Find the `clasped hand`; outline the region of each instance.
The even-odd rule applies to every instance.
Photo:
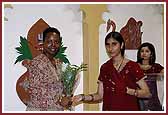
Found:
[[[71,106],[76,106],[74,105],[80,104],[78,103],[82,101],[82,97],[80,93],[79,95],[76,95],[72,97],[70,96],[61,97],[63,98],[60,100],[60,104],[64,107],[67,108]]]
[[[60,103],[63,107],[67,108],[71,106],[72,106],[72,97],[70,96],[65,96],[61,98]]]

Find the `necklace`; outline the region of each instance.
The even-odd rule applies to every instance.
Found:
[[[115,67],[117,71],[119,71],[124,60],[124,58],[123,58],[120,63],[115,66],[114,64],[114,68]]]
[[[146,70],[150,69],[151,67],[151,65],[140,65],[141,67],[141,69]]]

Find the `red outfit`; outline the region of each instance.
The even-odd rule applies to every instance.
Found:
[[[102,81],[103,83],[103,88],[104,92],[103,99],[103,110],[106,111],[134,111],[139,110],[138,101],[137,102],[137,97],[130,95],[126,93],[126,87],[133,88],[131,89],[136,89],[137,87],[137,86],[136,82],[140,80],[140,79],[144,77],[144,74],[140,67],[136,62],[130,61],[126,63],[126,64],[120,72],[117,71],[113,65],[112,59],[111,59],[105,63],[101,66],[100,73],[98,80]]]

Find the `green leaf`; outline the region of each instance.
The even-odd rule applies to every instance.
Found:
[[[66,49],[68,48],[66,47],[64,47],[63,42],[61,42],[61,46],[58,53],[53,57],[57,58],[61,60],[66,64],[66,63],[70,64],[70,62],[65,54],[64,54]]]
[[[23,55],[19,55],[16,60],[15,63],[16,65],[16,63],[21,61],[25,59],[25,56]]]
[[[32,55],[30,49],[28,45],[28,42],[26,38],[21,36],[20,37],[20,46],[15,48],[17,51],[17,53],[21,54],[16,58],[15,65],[17,62],[21,62],[23,60],[28,59],[32,60]]]
[[[71,95],[72,93],[75,82],[77,76],[76,76],[78,72],[83,71],[85,71],[87,67],[86,65],[88,64],[81,64],[80,66],[68,64],[65,69],[65,71],[63,71],[62,76],[62,80],[64,85],[64,89],[65,89],[67,95]]]
[[[64,53],[67,48],[68,47],[64,47],[62,46],[59,51],[58,53]]]

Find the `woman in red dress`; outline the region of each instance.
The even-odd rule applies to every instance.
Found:
[[[100,74],[98,80],[98,87],[97,92],[93,94],[87,95],[82,94],[74,96],[72,99],[74,104],[75,104],[82,101],[87,102],[98,101],[103,100],[103,111],[135,111],[139,110],[138,101],[137,102],[137,97],[149,97],[150,95],[149,89],[145,81],[143,80],[144,74],[140,67],[137,63],[130,60],[124,57],[125,48],[125,44],[123,38],[120,33],[116,32],[111,32],[106,36],[105,40],[105,44],[106,50],[110,59],[100,67]]]
[[[156,57],[155,50],[154,46],[150,43],[146,42],[141,45],[137,53],[137,62],[138,62],[140,66],[143,70],[147,77],[144,79],[146,82],[149,88],[152,95],[150,98],[140,98],[140,106],[141,110],[146,111],[150,110],[153,111],[160,111],[162,110],[162,106],[159,100],[158,95],[157,86],[157,82],[156,82],[159,77],[163,76],[164,70],[163,66],[157,63],[155,63]]]

